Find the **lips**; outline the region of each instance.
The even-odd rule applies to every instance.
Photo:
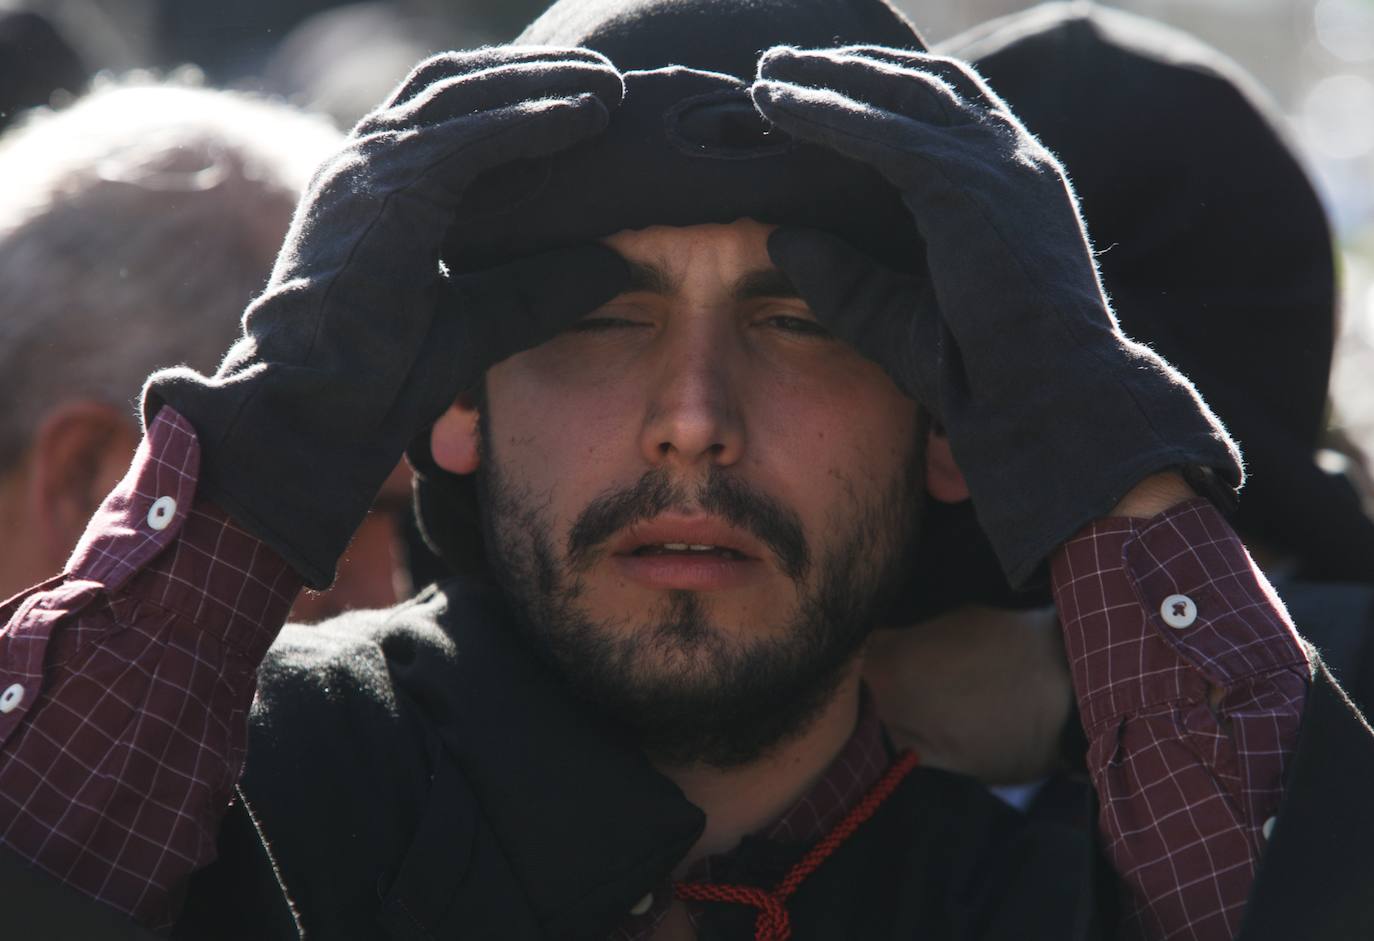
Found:
[[[622,576],[645,587],[660,590],[712,591],[740,586],[765,572],[761,563],[766,551],[755,537],[714,517],[661,516],[652,520],[633,525],[614,541],[611,548],[612,564]]]
[[[646,557],[679,554],[693,556],[713,555],[738,561],[761,560],[766,550],[752,535],[717,518],[706,516],[676,516],[664,515],[631,526],[611,544],[611,555]]]

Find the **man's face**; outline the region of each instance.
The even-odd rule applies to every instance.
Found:
[[[900,572],[914,534],[922,475],[917,410],[878,367],[826,333],[768,259],[764,225],[745,220],[729,225],[625,231],[606,240],[636,272],[631,289],[558,337],[494,366],[487,374],[480,479],[487,544],[527,635],[585,695],[603,703],[638,732],[645,747],[666,761],[730,765],[749,760],[798,732],[832,694],[871,625],[874,607]]]

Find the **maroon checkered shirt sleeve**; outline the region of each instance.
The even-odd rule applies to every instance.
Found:
[[[1082,720],[1089,739],[1088,766],[1101,802],[1100,829],[1127,896],[1126,938],[1228,940],[1236,936],[1264,842],[1265,823],[1279,808],[1284,766],[1294,747],[1311,675],[1311,662],[1282,605],[1228,524],[1206,500],[1191,500],[1149,520],[1112,518],[1096,521],[1062,547],[1052,560],[1053,583]]]
[[[165,407],[151,425],[127,475],[101,506],[63,574],[8,601],[0,610],[0,842],[51,875],[154,928],[168,928],[174,917],[170,901],[190,874],[213,859],[216,831],[244,759],[247,711],[256,687],[256,670],[289,610],[301,582],[282,560],[212,506],[194,500],[200,455],[194,432],[182,416]]]

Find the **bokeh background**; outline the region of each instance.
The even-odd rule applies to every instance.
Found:
[[[407,0],[343,4],[329,0],[0,0],[0,10],[35,10],[57,25],[89,72],[123,73],[139,67],[167,71],[191,64],[209,83],[261,90],[331,113],[345,127],[381,98],[418,58],[434,51],[508,40],[545,5],[541,0]],[[1290,127],[1326,201],[1342,250],[1343,314],[1333,390],[1332,431],[1368,453],[1374,452],[1374,0],[1114,0],[1110,5],[1155,18],[1193,33],[1237,59],[1268,90]],[[929,41],[940,41],[984,20],[1033,5],[1023,0],[897,0]]]

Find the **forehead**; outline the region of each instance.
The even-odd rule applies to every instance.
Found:
[[[767,250],[767,237],[775,227],[744,218],[733,223],[686,226],[657,226],[618,232],[601,240],[631,263],[634,274],[633,288],[667,294],[694,288],[706,288],[715,283],[731,283],[746,275],[775,270]]]

